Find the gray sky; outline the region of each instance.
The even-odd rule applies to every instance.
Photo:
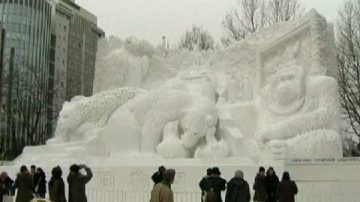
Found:
[[[131,35],[147,40],[153,44],[160,44],[162,34],[167,36],[171,44],[176,43],[184,32],[186,30],[194,24],[201,25],[210,32],[213,37],[217,40],[221,37],[222,33],[221,21],[226,12],[235,4],[235,0],[75,0],[78,4],[95,14],[98,18],[99,26],[106,32],[107,36],[114,35],[124,38]],[[315,8],[330,21],[334,21],[336,17],[338,8],[345,0],[300,0],[306,9]]]

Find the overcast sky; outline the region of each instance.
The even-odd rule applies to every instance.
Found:
[[[210,32],[213,37],[217,40],[221,37],[222,33],[221,21],[226,12],[235,4],[235,0],[76,0],[77,3],[97,16],[99,26],[105,31],[107,36],[112,35],[118,36],[123,39],[128,36],[132,35],[142,39],[146,39],[153,44],[160,44],[162,34],[167,36],[171,44],[176,43],[185,30],[195,24],[201,25]],[[303,5],[306,9],[315,8],[323,15],[327,17],[329,21],[334,21],[336,17],[338,8],[345,0],[300,0]]]

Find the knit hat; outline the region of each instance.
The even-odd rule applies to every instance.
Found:
[[[237,170],[235,173],[235,178],[238,178],[243,179],[244,175],[243,171],[241,170]]]
[[[221,175],[221,173],[218,167],[214,167],[212,170],[212,174],[219,175]]]
[[[174,169],[166,169],[163,174],[163,179],[169,182],[173,181],[175,177],[175,175],[176,173]]]

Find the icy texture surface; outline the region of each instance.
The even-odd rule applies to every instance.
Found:
[[[261,159],[333,158],[342,157],[342,145],[339,133],[339,99],[334,58],[334,39],[332,27],[313,9],[311,12],[298,21],[276,25],[226,49],[206,52],[192,52],[171,50],[161,47],[154,48],[146,42],[131,38],[127,39],[121,47],[98,59],[94,89],[98,93],[91,97],[77,97],[65,104],[59,118],[55,137],[45,146],[25,149],[24,155],[20,159],[31,158],[36,159],[40,152],[50,153],[61,158],[85,159],[98,157],[112,159],[120,156],[126,158],[137,156],[152,158],[213,158],[238,157],[256,160]]]

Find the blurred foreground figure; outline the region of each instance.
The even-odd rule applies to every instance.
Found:
[[[17,189],[18,189],[16,198],[16,202],[28,202],[32,200],[34,196],[33,189],[34,191],[34,186],[32,177],[26,166],[21,166],[20,173],[17,174],[17,177],[15,181],[14,187]]]
[[[151,193],[151,197],[150,202],[174,202],[173,193],[173,192],[171,189],[171,184],[173,184],[175,177],[176,172],[175,171],[174,169],[166,169],[163,174],[163,178],[162,182],[155,185]]]
[[[69,174],[67,179],[69,186],[69,202],[87,202],[86,191],[86,185],[91,179],[93,175],[93,174],[90,168],[85,165],[75,165],[75,164],[70,167],[70,174]],[[86,175],[81,174],[80,171],[81,169],[85,169],[86,173]]]
[[[289,172],[284,172],[283,175],[282,180],[279,185],[278,188],[278,194],[279,202],[295,202],[295,196],[298,192],[298,190],[297,186],[295,182],[291,180]]]
[[[52,202],[66,202],[65,191],[65,184],[62,178],[62,169],[59,167],[61,166],[58,166],[52,169],[52,176],[50,180],[48,185],[49,189],[49,197],[51,201]]]

